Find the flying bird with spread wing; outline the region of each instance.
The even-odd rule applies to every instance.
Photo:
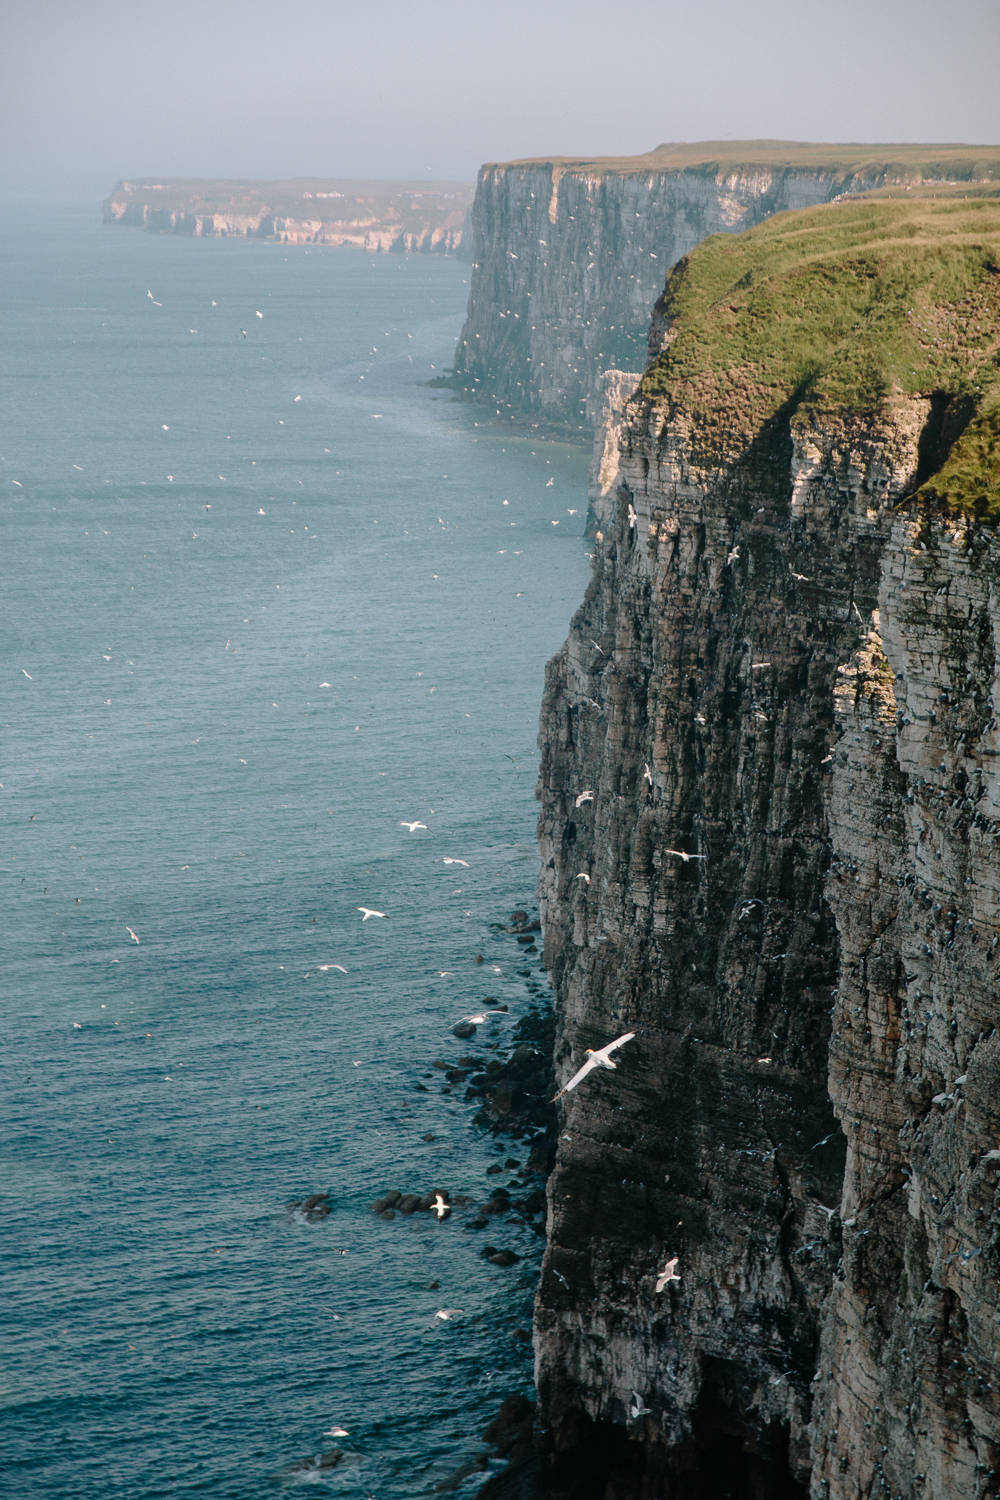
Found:
[[[562,1089],[556,1094],[550,1102],[554,1102],[573,1089],[596,1068],[600,1067],[615,1070],[617,1065],[611,1058],[610,1054],[635,1037],[635,1033],[627,1033],[600,1049],[587,1049],[587,1060],[584,1064]]]

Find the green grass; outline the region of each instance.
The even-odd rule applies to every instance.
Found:
[[[917,199],[910,195],[903,201],[860,199],[779,215],[738,236],[713,235],[672,269],[659,310],[673,322],[673,340],[645,374],[641,390],[663,402],[688,427],[692,454],[706,469],[727,468],[749,450],[776,418],[802,428],[842,428],[847,441],[890,433],[906,398],[929,398],[939,431],[922,458],[920,497],[938,505],[1000,518],[1000,200]]]

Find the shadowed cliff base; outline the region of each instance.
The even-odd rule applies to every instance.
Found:
[[[635,1032],[614,1073],[596,1072],[560,1104],[559,1150],[549,1185],[549,1236],[535,1308],[540,1493],[631,1500],[717,1494],[857,1500],[874,1495],[987,1500],[1000,1473],[1000,1374],[993,1332],[1000,1265],[1000,1050],[997,993],[1000,807],[999,545],[992,525],[1000,507],[1000,201],[908,201],[846,202],[778,216],[740,236],[714,236],[673,267],[651,323],[647,372],[621,414],[621,455],[586,597],[547,673],[541,725],[540,834],[545,962],[557,990],[556,1079],[615,1036]]]
[[[474,265],[467,319],[456,352],[452,388],[508,425],[524,423],[573,435],[588,433],[595,419],[604,370],[642,370],[649,317],[667,268],[711,234],[740,232],[779,213],[863,193],[995,194],[1000,188],[1000,146],[844,145],[751,141],[666,145],[632,158],[552,158],[488,164],[481,169],[472,211]]]

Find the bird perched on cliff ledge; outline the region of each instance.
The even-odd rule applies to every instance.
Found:
[[[615,1070],[618,1065],[611,1060],[610,1054],[630,1040],[634,1038],[635,1033],[627,1033],[600,1049],[587,1049],[587,1061],[561,1090],[553,1098],[552,1103],[576,1087],[590,1072],[599,1067]]]

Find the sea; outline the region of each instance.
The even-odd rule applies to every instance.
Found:
[[[0,500],[2,656],[0,1182],[0,1491],[6,1497],[266,1497],[310,1487],[348,1498],[429,1496],[482,1450],[481,1433],[508,1395],[532,1392],[531,1312],[543,1240],[527,1225],[501,1220],[487,1232],[519,1262],[490,1265],[469,1219],[495,1182],[518,1185],[527,1146],[493,1136],[436,1063],[504,1055],[514,1021],[551,1000],[540,959],[500,928],[514,908],[535,911],[537,726],[545,660],[560,646],[589,578],[584,451],[514,431],[429,383],[450,366],[469,294],[470,266],[454,259],[163,235],[103,225],[94,203],[0,205]],[[370,1207],[388,1189],[465,1196],[473,1207],[382,1220]],[[467,1013],[504,1006],[464,1042],[451,1029]],[[315,1220],[291,1205],[322,1192],[331,1212]],[[476,1470],[448,1492],[470,1497],[486,1477]]]

